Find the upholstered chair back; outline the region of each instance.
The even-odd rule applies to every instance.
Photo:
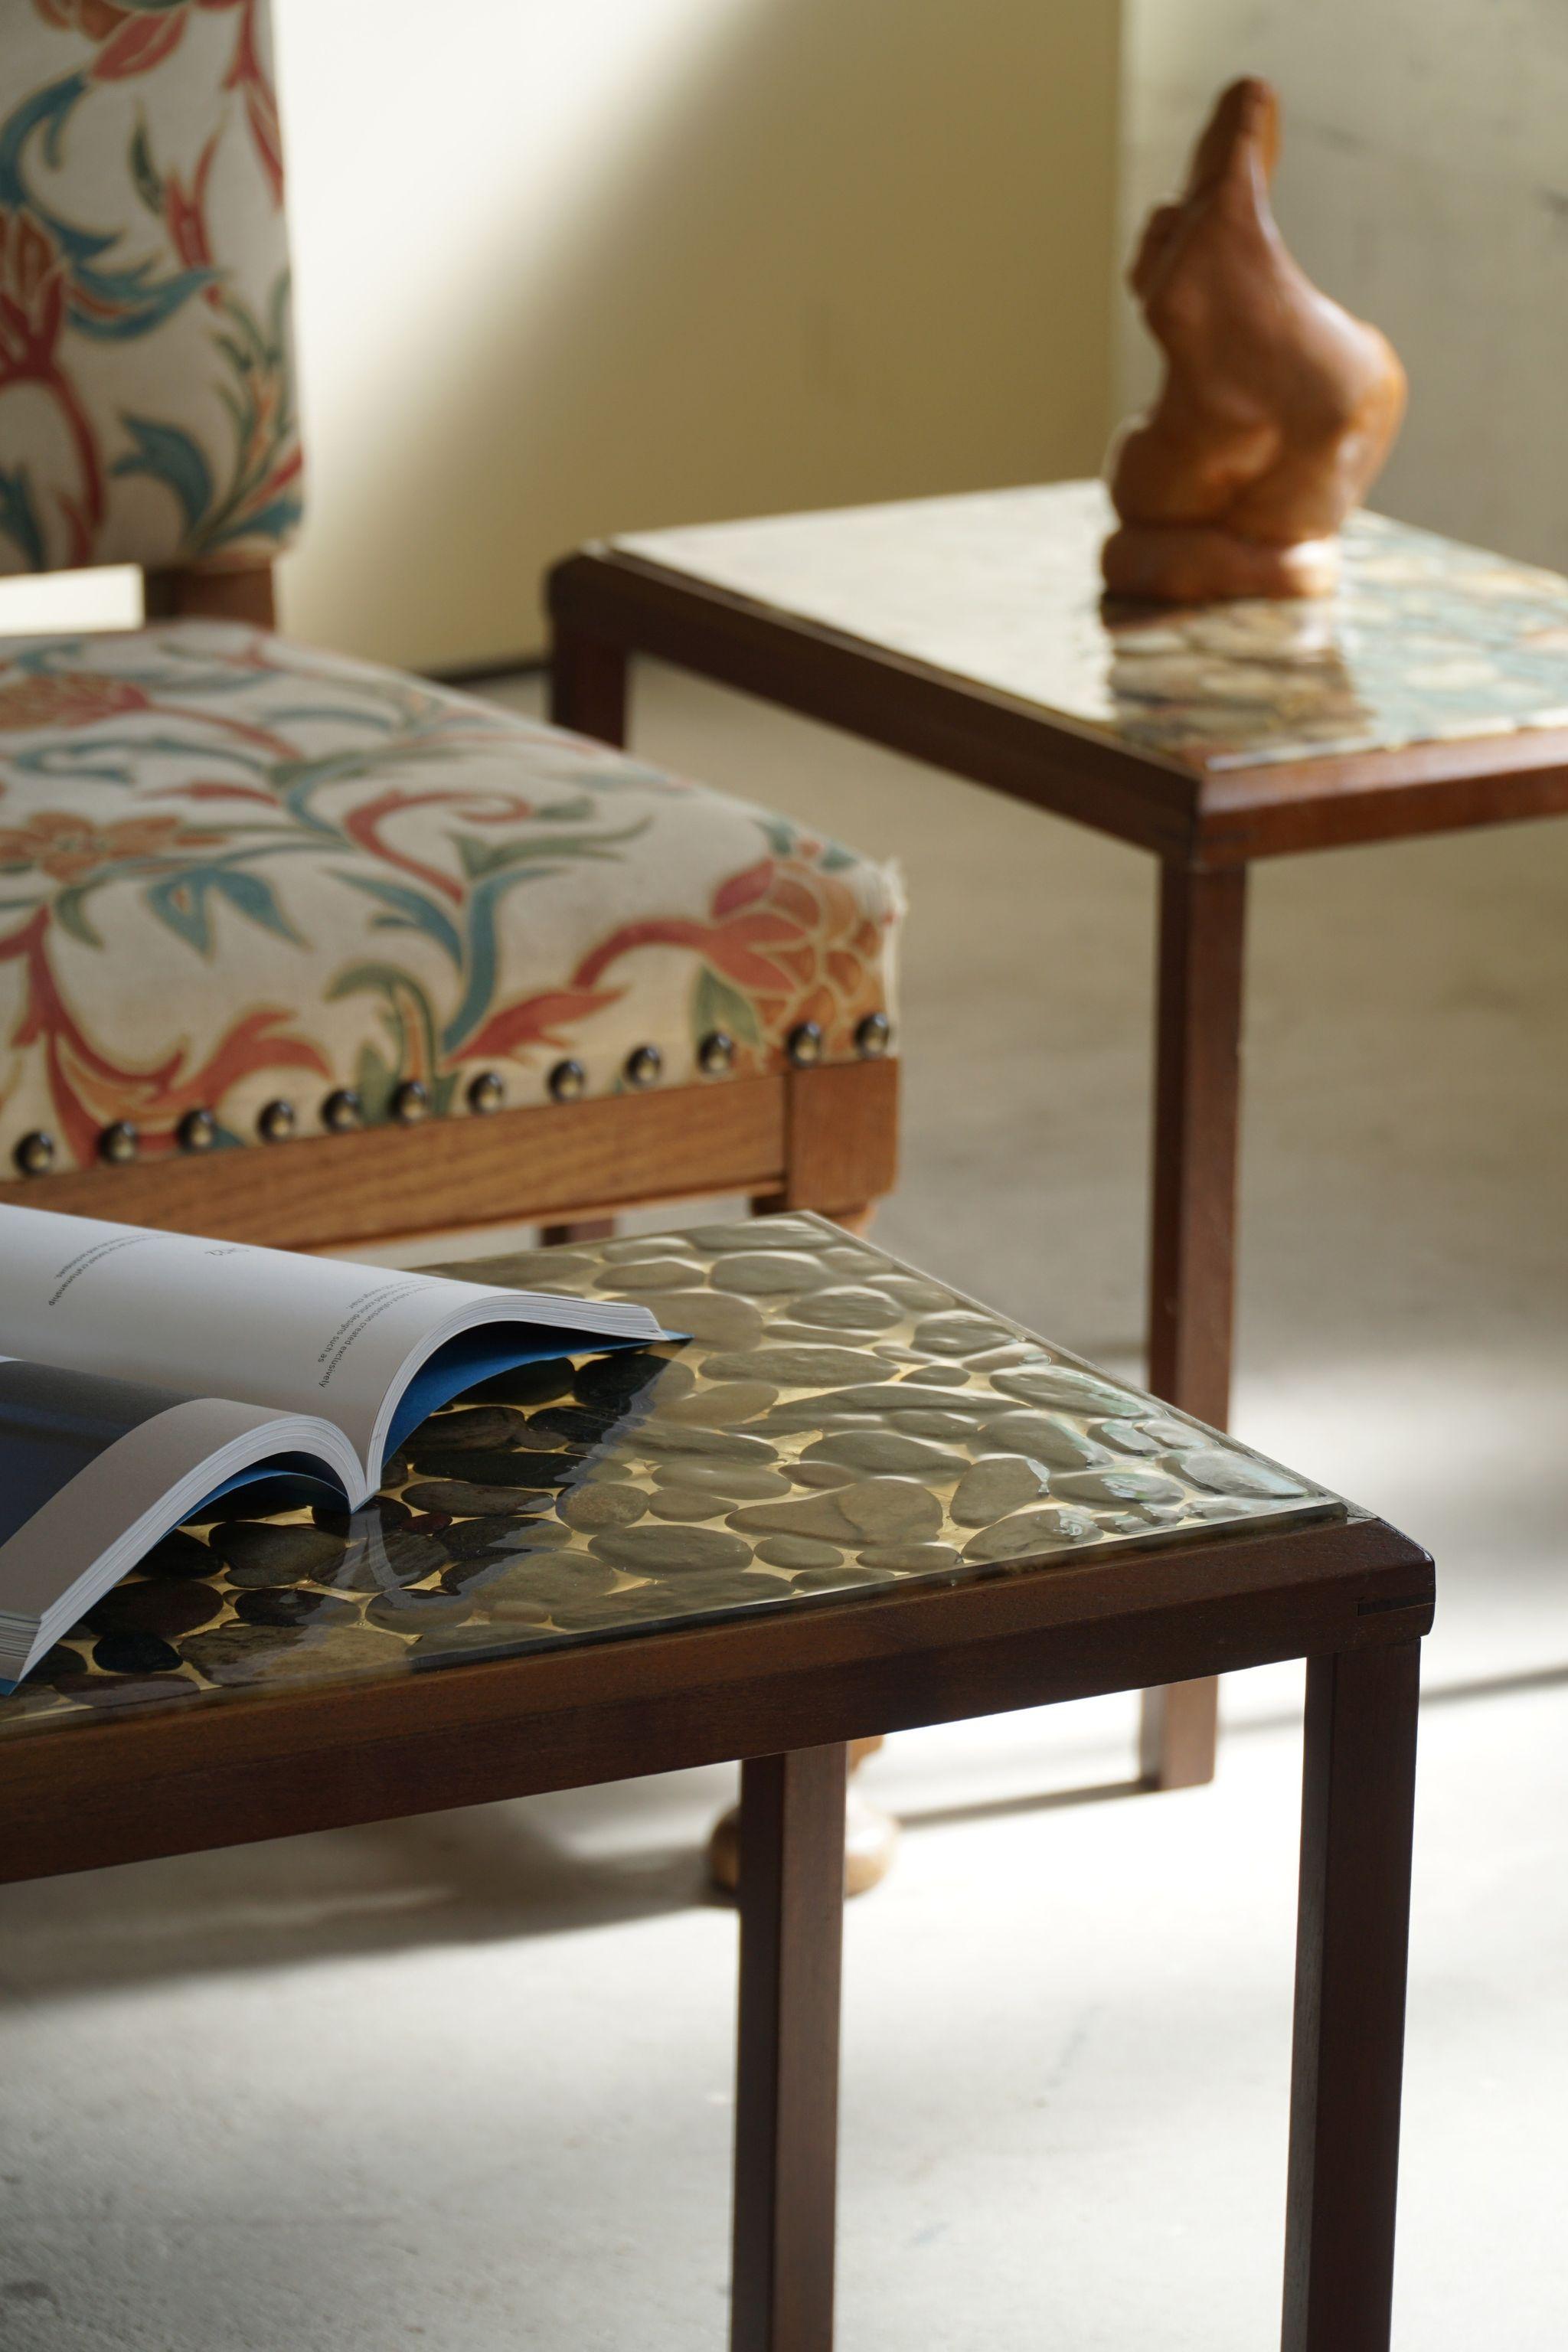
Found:
[[[128,562],[151,570],[263,566],[293,537],[300,520],[300,457],[291,362],[281,164],[267,0],[0,0],[0,572]]]

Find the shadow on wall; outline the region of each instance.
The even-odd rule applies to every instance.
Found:
[[[1097,465],[1108,417],[1116,9],[1044,10],[1026,0],[583,0],[574,10],[485,0],[439,48],[414,26],[411,0],[319,10],[277,0],[311,484],[307,539],[284,572],[290,630],[386,659],[436,665],[538,647],[537,582],[544,564],[584,536],[683,520],[930,492]],[[340,94],[351,71],[360,93],[353,137],[344,144]]]

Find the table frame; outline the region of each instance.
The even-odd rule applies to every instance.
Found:
[[[1306,1656],[1309,1674],[1285,2280],[1284,2352],[1387,2352],[1391,2306],[1420,1638],[1431,1623],[1434,1576],[1426,1553],[1378,1521],[1354,1514],[1289,1527],[1241,1526],[1140,1552],[1089,1553],[1047,1568],[914,1584],[877,1597],[751,1612],[722,1622],[339,1685],[137,1708],[0,1739],[0,1884],[742,1758],[742,1916],[731,2352],[830,2352],[846,1745],[853,1738]]]
[[[1219,1429],[1228,1425],[1233,1345],[1247,866],[1256,858],[1568,813],[1568,730],[1541,730],[1209,772],[1119,740],[1059,713],[605,542],[587,545],[552,572],[552,715],[558,723],[619,746],[627,739],[627,667],[634,653],[652,656],[1112,835],[1161,859],[1148,1334],[1150,1385],[1156,1394]],[[1152,1787],[1177,1789],[1213,1778],[1218,1693],[1212,1682],[1147,1692],[1140,1749],[1142,1777]]]

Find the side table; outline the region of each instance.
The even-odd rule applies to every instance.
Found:
[[[389,1465],[387,1488],[363,1514],[208,1518],[168,1539],[0,1703],[0,1883],[742,1758],[741,1973],[734,2169],[732,2352],[831,2352],[846,1744],[857,1737],[1303,1656],[1310,1661],[1282,2338],[1285,2352],[1387,2352],[1391,2305],[1420,1638],[1432,1620],[1431,1562],[1395,1531],[814,1217],[797,1215],[479,1262],[469,1276],[656,1299],[689,1345],[526,1367],[432,1418]]]
[[[1319,604],[1237,603],[1190,609],[1106,605],[1100,593],[1099,549],[1111,519],[1100,484],[1078,482],[627,536],[583,550],[552,573],[553,717],[616,745],[626,741],[628,657],[647,653],[1113,835],[1161,859],[1148,1370],[1153,1391],[1221,1428],[1229,1418],[1247,869],[1253,859],[1561,813],[1568,808],[1568,581],[1369,514],[1351,523],[1340,594]],[[1141,1765],[1152,1785],[1178,1788],[1213,1777],[1216,1689],[1207,1682],[1146,1694]]]

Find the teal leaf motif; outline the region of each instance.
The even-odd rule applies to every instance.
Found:
[[[149,906],[160,920],[205,957],[213,950],[212,899],[226,901],[238,913],[270,932],[295,944],[303,944],[300,936],[284,916],[268,884],[259,877],[233,866],[211,866],[186,868],[161,878],[146,893]]]
[[[553,868],[558,862],[574,859],[616,859],[620,845],[645,833],[648,821],[645,819],[618,832],[600,835],[569,835],[516,837],[493,843],[461,835],[452,835],[466,878],[472,882],[530,866]]]
[[[163,208],[163,183],[153,162],[146,124],[143,119],[139,121],[131,142],[129,158],[132,176],[139,196],[148,210],[160,217]]]
[[[163,482],[173,490],[180,505],[187,530],[194,530],[213,502],[212,478],[204,454],[193,437],[178,426],[123,414],[121,421],[135,445],[133,452],[117,458],[110,469],[117,478],[142,474]]]
[[[14,468],[0,467],[0,531],[16,546],[30,571],[40,572],[47,568],[47,552],[26,469],[20,467]]]
[[[389,1116],[391,1097],[397,1081],[397,1074],[374,1045],[367,1043],[361,1047],[354,1074],[354,1089],[360,1097],[363,1115],[373,1125]]]
[[[64,889],[56,899],[53,909],[53,918],[62,929],[83,944],[96,950],[102,949],[103,941],[92,925],[86,912],[87,886],[79,885]]]
[[[410,887],[382,878],[337,869],[336,877],[380,902],[390,911],[374,919],[375,929],[418,931],[435,940],[456,967],[461,965],[462,942],[456,927],[436,903]]]
[[[738,990],[707,966],[700,967],[692,995],[691,1010],[693,1040],[698,1043],[715,1031],[724,1032],[740,1043],[761,1045],[762,1032],[751,1002]]]
[[[251,514],[237,519],[212,534],[210,543],[216,546],[235,539],[258,537],[282,539],[298,527],[303,513],[302,499],[292,494],[283,494]]]
[[[768,818],[762,820],[762,829],[774,856],[784,857],[790,856],[795,848],[798,836],[795,826],[784,818]]]

